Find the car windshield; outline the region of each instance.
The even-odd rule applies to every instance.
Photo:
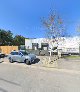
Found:
[[[27,55],[31,53],[24,51],[20,51],[23,55]]]
[[[11,52],[11,55],[18,55],[18,52]]]

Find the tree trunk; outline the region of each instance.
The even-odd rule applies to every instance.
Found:
[[[79,45],[79,57],[80,55],[80,43]]]

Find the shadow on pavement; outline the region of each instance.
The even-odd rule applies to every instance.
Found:
[[[8,91],[0,87],[0,92],[8,92]]]
[[[3,63],[5,61],[1,60],[0,59],[0,63]]]
[[[0,79],[1,80],[8,83],[18,86],[20,86],[20,84],[14,82],[1,78]]]
[[[41,60],[39,58],[35,58],[37,59],[31,64],[35,64],[39,62]]]

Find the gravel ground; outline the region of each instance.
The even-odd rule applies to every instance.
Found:
[[[57,67],[55,68],[62,69],[75,70],[76,70],[80,71],[80,59],[62,59],[64,58],[59,59],[55,56],[56,57],[52,57],[52,60],[57,60],[54,62],[57,62]],[[40,56],[38,57],[40,60],[40,62],[35,65],[43,66],[44,58],[44,56]],[[48,56],[47,58],[49,58]]]

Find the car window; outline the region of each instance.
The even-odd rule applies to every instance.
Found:
[[[14,55],[18,55],[18,52],[12,52],[9,54]]]
[[[24,55],[28,55],[29,53],[25,51],[19,51]]]
[[[22,55],[22,53],[20,52],[17,54]]]

